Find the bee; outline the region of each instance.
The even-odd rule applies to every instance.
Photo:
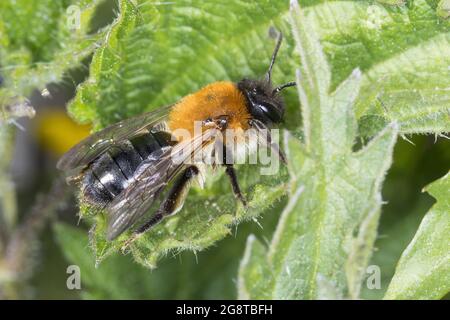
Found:
[[[285,88],[295,86],[296,82],[290,82],[274,87],[271,80],[272,69],[282,41],[282,34],[278,33],[276,45],[265,78],[256,80],[246,78],[236,83],[226,81],[214,82],[183,98],[175,104],[159,108],[153,111],[121,121],[91,135],[69,150],[57,163],[57,168],[65,172],[69,183],[75,182],[80,185],[82,198],[93,206],[106,210],[108,223],[106,237],[110,242],[132,227],[134,239],[153,227],[166,217],[177,213],[182,207],[192,181],[201,179],[204,173],[205,161],[186,161],[194,155],[206,152],[212,157],[218,157],[211,145],[220,145],[223,149],[222,157],[228,160],[221,162],[230,181],[232,190],[236,198],[246,207],[247,203],[241,191],[233,163],[228,161],[231,151],[226,148],[225,139],[219,134],[229,129],[241,132],[252,129],[256,132],[257,144],[272,148],[284,163],[285,157],[276,143],[272,142],[268,129],[282,121],[285,109],[283,100],[279,93]],[[145,222],[138,224],[159,196],[163,197],[156,212]],[[176,138],[172,133],[181,128],[194,134],[189,138]],[[202,132],[195,134],[194,122],[201,122]],[[242,135],[235,138],[237,145],[244,140]]]

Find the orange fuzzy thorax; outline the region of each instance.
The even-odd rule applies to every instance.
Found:
[[[210,84],[204,87],[198,91],[183,98],[176,104],[170,113],[168,124],[171,131],[179,129],[184,129],[189,130],[192,137],[194,136],[194,121],[203,121],[209,118],[213,119],[225,115],[229,116],[227,129],[242,130],[248,129],[248,121],[251,117],[246,106],[246,100],[243,94],[237,87],[235,83],[224,81]]]

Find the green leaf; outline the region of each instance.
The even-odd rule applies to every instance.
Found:
[[[0,106],[3,118],[8,118],[10,104],[18,99],[23,99],[29,96],[34,89],[42,90],[47,84],[62,81],[66,71],[77,66],[92,53],[105,31],[104,29],[91,34],[90,23],[98,4],[104,0],[66,0],[62,1],[42,0],[5,0],[0,2],[0,71],[3,81],[0,91]],[[77,23],[79,13],[79,24]]]
[[[90,79],[81,86],[69,110],[81,122],[92,122],[99,128],[119,119],[175,101],[182,96],[214,80],[241,78],[245,75],[264,74],[275,42],[262,36],[274,22],[266,18],[270,16],[279,22],[283,5],[263,2],[254,4],[235,2],[231,10],[224,10],[222,4],[207,2],[200,3],[202,10],[193,8],[189,2],[181,2],[176,5],[156,5],[146,1],[139,1],[135,7],[130,1],[120,1],[120,17],[108,33],[108,41],[96,51],[91,66]],[[250,209],[246,212],[237,206],[226,177],[220,174],[214,178],[209,171],[205,190],[191,190],[183,210],[175,216],[168,219],[137,240],[130,248],[136,261],[153,269],[161,257],[171,252],[186,250],[199,251],[230,234],[232,226],[240,222],[255,218],[265,209],[270,207],[285,194],[286,171],[282,169],[279,175],[260,178],[259,167],[247,165],[239,168],[239,181],[249,202]],[[130,234],[126,233],[115,242],[109,243],[105,240],[105,220],[102,214],[93,217],[95,228],[92,233],[92,242],[98,262],[119,249]],[[82,205],[82,216],[92,216],[92,208]],[[234,12],[240,12],[249,19],[237,21]],[[205,22],[209,19],[214,19],[216,29],[211,29]],[[285,46],[280,53],[280,60],[287,54]],[[280,66],[274,72],[274,77],[280,78]],[[253,14],[264,11],[265,17]],[[254,59],[257,63],[246,64]],[[223,30],[219,34],[214,30]],[[229,23],[234,19],[237,23]]]
[[[436,139],[432,136],[416,135],[411,137],[412,144],[405,140],[398,141],[395,147],[393,164],[383,185],[383,198],[386,203],[383,207],[374,253],[369,265],[378,267],[380,276],[380,286],[363,286],[361,296],[365,299],[382,299],[395,272],[395,268],[402,253],[413,238],[419,226],[422,219],[435,202],[434,198],[427,193],[421,193],[423,186],[443,175],[448,171],[450,160],[450,141],[446,139]],[[376,278],[371,277],[374,281]]]
[[[285,2],[258,1],[249,3],[235,0],[224,3],[206,1],[193,3],[185,0],[175,3],[159,4],[144,0],[136,1],[136,7],[130,1],[122,0],[120,4],[120,17],[108,36],[108,42],[97,50],[91,68],[90,79],[79,88],[77,96],[69,108],[74,117],[82,122],[93,122],[96,128],[100,128],[124,118],[171,103],[211,82],[222,80],[237,80],[245,76],[252,77],[261,77],[267,69],[274,43],[268,36],[268,29],[274,25],[288,33],[288,27],[283,19],[288,10]],[[288,57],[292,50],[289,37],[281,49],[273,77],[277,83],[288,79],[292,80],[295,76]]]
[[[360,70],[355,70],[350,77],[339,86],[334,93],[329,93],[331,82],[331,71],[309,20],[294,0],[291,4],[291,23],[301,61],[301,67],[297,78],[304,123],[304,143],[286,134],[285,138],[291,178],[289,201],[283,212],[272,240],[267,249],[256,240],[249,238],[245,255],[242,261],[239,274],[239,290],[240,298],[260,299],[264,298],[283,299],[323,299],[348,297],[355,298],[359,296],[360,284],[373,247],[381,204],[380,188],[385,174],[391,163],[392,150],[396,140],[398,127],[395,123],[388,126],[359,151],[352,151],[356,136],[356,122],[354,106],[361,82]]]
[[[400,211],[388,206],[395,202],[392,196],[386,190],[389,185],[393,181],[388,178],[383,187],[384,196],[388,204],[383,208],[383,212],[378,229],[378,236],[375,245],[375,249],[369,265],[379,267],[380,275],[380,287],[375,287],[363,286],[361,296],[364,299],[382,299],[395,272],[396,265],[402,253],[413,237],[417,229],[424,214],[430,207],[428,199],[419,197],[414,192],[414,198],[406,206],[403,198],[402,205],[403,211],[401,216]],[[398,191],[394,196],[398,196]]]
[[[425,188],[437,201],[423,219],[415,236],[403,253],[398,264],[394,275],[384,298],[387,299],[439,299],[445,296],[450,290],[450,245],[449,241],[450,227],[450,203],[449,199],[450,187],[450,174],[447,175],[431,184]]]
[[[272,176],[257,180],[258,168],[248,166],[239,169],[239,181],[249,200],[249,209],[245,211],[238,206],[229,186],[228,178],[222,174],[212,179],[208,179],[204,190],[192,189],[183,210],[175,216],[167,219],[162,223],[136,240],[131,246],[131,252],[138,263],[150,268],[155,268],[160,258],[173,252],[180,252],[185,250],[200,251],[218,241],[231,234],[232,226],[243,221],[255,219],[265,210],[269,208],[285,194],[285,173],[277,177]],[[92,218],[95,226],[91,232],[91,243],[96,256],[96,264],[98,264],[111,254],[121,249],[124,243],[131,235],[131,231],[124,233],[118,240],[111,242],[106,241],[105,237],[106,229],[106,222],[103,214],[98,214]],[[82,208],[82,214],[90,214],[90,208]]]
[[[437,133],[450,131],[449,117],[450,113],[450,80],[448,67],[450,63],[450,21],[439,18],[436,12],[436,1],[415,0],[401,6],[382,5],[369,1],[334,1],[315,6],[313,12],[306,11],[306,15],[310,17],[318,32],[331,66],[333,76],[332,83],[333,87],[343,81],[354,68],[360,68],[364,74],[361,86],[361,95],[357,102],[356,111],[361,135],[372,136],[389,122],[398,121],[402,133]]]
[[[295,63],[291,37],[286,24],[287,6],[283,1],[275,2],[256,1],[250,4],[229,0],[224,11],[224,4],[206,3],[192,5],[191,1],[181,1],[174,5],[153,5],[147,1],[141,0],[138,11],[130,4],[121,3],[122,17],[108,43],[98,52],[91,70],[91,81],[82,87],[71,109],[74,116],[82,122],[93,122],[99,128],[123,118],[170,103],[210,82],[220,79],[238,79],[244,76],[260,76],[265,70],[272,45],[264,36],[271,24],[284,31],[288,45],[283,45],[275,70],[274,78],[279,82],[292,80]],[[361,96],[357,104],[356,113],[362,134],[370,137],[389,122],[396,121],[400,124],[402,133],[444,132],[450,130],[447,120],[450,112],[448,87],[449,83],[448,70],[450,51],[449,32],[450,22],[440,19],[436,13],[436,7],[424,0],[419,0],[404,7],[376,4],[371,1],[335,1],[322,3],[318,1],[305,1],[311,8],[305,10],[318,31],[332,70],[332,88],[342,81],[358,66],[364,73]],[[286,120],[289,129],[298,126],[298,110],[291,106],[295,96],[288,94],[288,108],[292,115]],[[214,28],[209,27],[214,20]]]

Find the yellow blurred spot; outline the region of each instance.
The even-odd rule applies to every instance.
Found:
[[[80,125],[74,122],[64,111],[56,110],[46,111],[39,113],[35,119],[36,123],[36,135],[40,144],[46,149],[58,156],[62,155],[72,147],[90,134],[91,125]]]

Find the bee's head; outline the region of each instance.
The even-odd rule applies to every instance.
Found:
[[[244,79],[237,83],[238,89],[245,95],[250,114],[256,119],[269,126],[280,122],[283,120],[284,112],[284,103],[282,97],[278,95],[282,89],[296,85],[296,82],[289,82],[274,88],[271,82],[271,75],[273,66],[280,46],[282,41],[281,31],[278,35],[277,43],[273,53],[270,65],[265,79],[259,80]]]

